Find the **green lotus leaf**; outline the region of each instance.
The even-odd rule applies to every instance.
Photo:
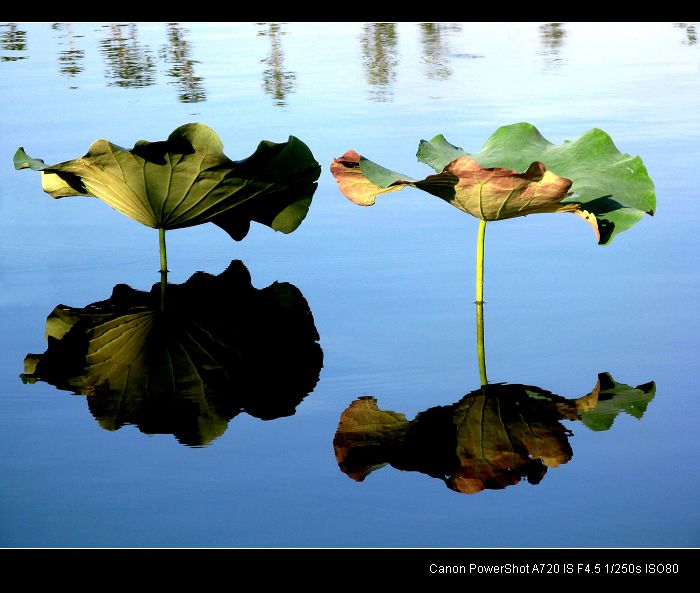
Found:
[[[649,403],[655,396],[655,383],[651,382],[633,387],[629,385],[618,383],[607,373],[602,373],[599,377],[600,389],[595,407],[581,412],[580,419],[589,429],[596,431],[604,431],[611,428],[616,417],[623,411],[637,419],[641,419],[646,410]]]
[[[372,205],[377,194],[398,190],[409,185],[437,196],[459,209],[485,221],[491,221],[546,212],[574,212],[588,222],[595,231],[599,244],[608,244],[616,234],[631,227],[646,213],[653,216],[656,206],[654,186],[641,159],[619,152],[608,134],[598,129],[590,130],[574,142],[566,142],[557,146],[546,140],[535,127],[527,123],[519,123],[500,128],[488,139],[479,153],[471,154],[451,144],[441,135],[420,143],[417,155],[418,160],[432,167],[437,173],[419,181],[385,169],[352,151],[333,161],[331,171],[345,196],[361,205]]]
[[[608,373],[601,373],[592,392],[576,399],[569,399],[534,386],[515,384],[489,384],[468,394],[452,405],[434,407],[419,413],[411,422],[402,414],[379,409],[375,397],[364,396],[354,400],[342,414],[333,442],[337,462],[341,471],[356,481],[362,481],[372,472],[388,464],[402,471],[417,471],[444,481],[447,487],[458,492],[470,494],[487,489],[501,489],[518,483],[523,478],[534,484],[539,483],[549,469],[567,463],[574,455],[568,438],[573,434],[561,421],[580,421],[595,430],[607,430],[619,409],[633,410],[640,418],[653,395],[653,382],[635,389],[616,383]]]
[[[87,396],[89,410],[104,429],[114,430],[131,423],[147,434],[173,434],[183,444],[201,447],[224,433],[230,420],[241,412],[266,420],[294,414],[296,406],[315,388],[324,359],[310,307],[298,288],[286,282],[275,282],[262,290],[253,287],[248,269],[236,259],[217,277],[199,271],[182,285],[167,285],[163,305],[159,283],[148,293],[122,284],[115,286],[110,298],[79,308],[57,305],[46,321],[47,350],[42,354],[27,354],[24,362],[25,372],[20,376],[26,384],[42,380],[60,389]]]
[[[223,153],[223,144],[214,130],[200,123],[190,123],[179,127],[164,141],[153,142],[139,141],[129,151],[104,139],[93,142],[85,156],[47,167],[42,160],[29,157],[22,147],[15,153],[14,164],[16,169],[28,168],[42,173],[42,189],[54,198],[69,196],[95,196],[121,213],[149,227],[167,230],[188,227],[210,222],[222,227],[233,239],[240,240],[247,234],[251,222],[255,221],[287,234],[295,230],[306,216],[320,175],[320,167],[305,144],[293,136],[283,143],[262,141],[251,156],[239,161],[232,161]]]

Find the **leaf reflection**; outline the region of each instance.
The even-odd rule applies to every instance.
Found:
[[[173,434],[183,445],[204,446],[224,433],[230,420],[243,411],[264,420],[294,415],[296,406],[315,388],[324,360],[313,318],[306,299],[293,284],[276,282],[261,290],[253,287],[248,269],[236,259],[218,277],[199,271],[182,285],[168,285],[163,311],[159,283],[146,293],[122,284],[115,286],[109,299],[80,308],[58,305],[48,317],[46,326],[47,350],[44,354],[27,354],[23,382],[45,381],[63,390],[86,395],[90,412],[104,429],[115,430],[126,424],[133,424],[146,434]]]
[[[580,421],[592,430],[608,430],[622,410],[640,419],[655,394],[654,382],[635,387],[615,382],[609,373],[601,373],[592,392],[576,399],[568,399],[537,387],[518,384],[488,384],[468,394],[455,404],[430,408],[408,421],[403,414],[379,409],[375,397],[359,397],[342,413],[334,441],[335,454],[341,471],[356,481],[363,481],[369,473],[388,464],[402,471],[417,471],[442,480],[453,491],[472,494],[487,489],[500,489],[516,484],[524,477],[532,484],[539,484],[549,468],[567,463],[574,455],[568,438],[574,434],[561,420]]]

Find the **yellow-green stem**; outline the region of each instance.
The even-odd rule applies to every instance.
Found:
[[[477,337],[477,347],[479,370],[481,385],[483,386],[488,383],[487,378],[486,371],[484,337],[484,327],[483,302],[476,302],[476,315]]]
[[[160,274],[161,278],[160,287],[160,310],[163,311],[165,310],[165,299],[167,283],[167,277],[168,271],[161,271]]]
[[[483,303],[484,263],[484,243],[486,224],[486,220],[480,219],[477,239],[476,254],[476,304]]]
[[[167,272],[167,258],[165,236],[165,228],[159,228],[159,237],[160,259],[160,272]]]

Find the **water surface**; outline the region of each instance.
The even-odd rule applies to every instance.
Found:
[[[0,546],[17,547],[696,547],[700,544],[699,400],[700,247],[695,179],[700,153],[700,54],[695,25],[686,23],[381,23],[56,23],[0,24],[0,154],[4,160],[0,201],[0,340],[1,475]],[[108,299],[118,284],[144,293],[159,281],[157,233],[115,212],[97,199],[49,199],[32,171],[15,172],[10,161],[18,145],[51,164],[79,156],[98,137],[129,147],[138,139],[160,140],[184,122],[207,123],[221,136],[230,159],[245,158],[263,138],[279,142],[294,134],[308,144],[323,170],[310,212],[298,231],[285,236],[257,224],[240,244],[212,224],[168,233],[169,282],[183,286],[197,271],[218,278],[237,260],[245,267],[256,290],[277,282],[292,285],[309,305],[324,365],[285,414],[238,413],[219,416],[215,438],[186,439],[168,423],[143,423],[135,414],[95,412],[97,402],[45,379],[22,383],[26,356],[46,352],[46,319],[59,304],[77,310]],[[521,397],[543,401],[525,414],[530,426],[548,424],[560,462],[515,483],[471,493],[448,487],[446,464],[435,456],[447,439],[445,426],[475,403],[462,398],[480,388],[473,295],[476,220],[410,188],[363,209],[344,199],[327,169],[332,159],[350,149],[417,178],[429,172],[414,159],[417,142],[440,133],[473,153],[498,126],[522,121],[533,123],[552,143],[572,140],[595,126],[609,133],[621,151],[642,157],[656,186],[658,210],[603,248],[580,219],[564,214],[541,215],[489,224],[486,248],[485,349],[489,383],[513,385],[505,410]],[[336,435],[343,413],[359,398],[374,398],[378,410],[403,416],[413,436],[371,462],[384,465],[357,482],[339,464]],[[264,365],[271,377],[290,365],[276,353]],[[600,378],[598,417],[586,408]],[[501,400],[481,399],[486,410]]]

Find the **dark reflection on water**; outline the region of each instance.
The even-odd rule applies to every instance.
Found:
[[[112,23],[103,27],[108,30],[108,36],[100,40],[100,46],[105,62],[105,75],[109,81],[107,86],[115,86],[133,88],[149,87],[155,83],[155,62],[151,50],[141,45],[138,39],[138,28],[135,23],[125,24]]]
[[[452,71],[449,65],[451,55],[450,48],[450,35],[462,31],[462,26],[458,24],[432,23],[420,23],[421,42],[423,53],[422,60],[426,65],[426,74],[429,79],[436,80],[446,80],[452,75]]]
[[[81,35],[74,35],[71,23],[53,23],[51,27],[54,31],[61,33],[59,45],[65,48],[60,50],[58,55],[59,69],[59,74],[72,78],[83,72],[84,68],[82,63],[85,57],[85,52],[81,49],[77,49],[75,45],[75,39],[84,37]]]
[[[267,36],[270,41],[270,51],[267,57],[261,60],[261,63],[267,64],[268,68],[264,70],[262,87],[265,93],[271,96],[276,106],[285,106],[287,96],[294,92],[296,84],[296,73],[285,69],[284,60],[284,54],[281,42],[281,36],[286,34],[279,23],[257,23],[265,27],[256,34],[260,36]]]
[[[574,456],[568,439],[574,433],[562,424],[561,420],[580,421],[592,430],[608,430],[622,410],[639,419],[656,393],[654,382],[634,387],[615,382],[608,373],[601,373],[592,392],[578,399],[567,399],[537,387],[517,384],[488,384],[468,394],[455,404],[431,408],[417,415],[413,421],[408,421],[403,414],[379,409],[375,397],[359,397],[343,412],[334,440],[335,455],[341,471],[356,481],[363,481],[369,473],[388,464],[400,470],[417,471],[442,480],[450,489],[463,493],[475,493],[487,489],[500,489],[516,484],[524,477],[532,484],[540,483],[548,468],[567,463]]]
[[[11,52],[11,55],[4,55],[0,56],[0,61],[16,61],[25,59],[29,56],[18,55],[18,52],[25,52],[27,49],[27,35],[26,31],[19,29],[16,23],[0,24],[0,50],[4,52]]]
[[[171,66],[167,73],[171,77],[175,79],[174,83],[178,92],[178,100],[183,103],[198,103],[206,100],[206,94],[203,79],[195,74],[195,65],[199,62],[190,58],[191,46],[186,37],[188,30],[177,23],[167,23],[167,29],[168,45],[164,46],[163,53],[165,59]]]
[[[682,42],[688,45],[693,46],[697,44],[697,31],[694,23],[685,23],[681,22],[679,23],[675,23],[675,27],[682,29],[686,35],[686,39]]]
[[[391,86],[396,78],[396,69],[399,63],[397,43],[398,37],[397,25],[393,23],[368,23],[363,26],[361,36],[361,46],[362,62],[367,82],[370,86],[369,100],[377,102],[393,101],[393,93]]]
[[[150,292],[139,291],[123,284],[115,286],[111,298],[80,308],[58,305],[48,317],[46,326],[47,350],[44,354],[27,354],[23,382],[45,381],[63,390],[86,395],[90,412],[104,429],[114,430],[131,423],[147,434],[173,434],[183,445],[204,446],[224,433],[230,420],[242,412],[264,420],[294,415],[297,405],[316,387],[323,364],[323,355],[310,307],[300,291],[293,284],[276,282],[263,289],[253,288],[249,272],[243,263],[235,259],[218,277],[199,271],[182,285],[168,285],[161,309],[161,285],[156,283]]]
[[[564,43],[567,33],[563,23],[555,22],[551,23],[547,23],[539,27],[540,38],[542,46],[541,54],[548,65],[560,65],[562,61],[561,53],[561,49]]]

